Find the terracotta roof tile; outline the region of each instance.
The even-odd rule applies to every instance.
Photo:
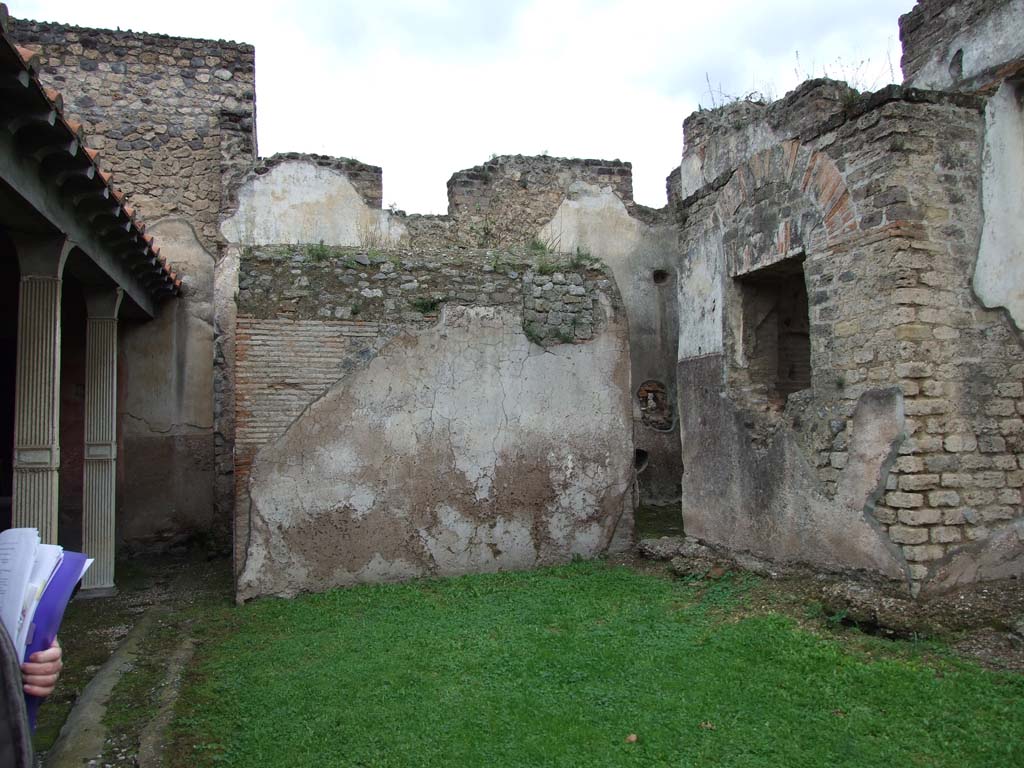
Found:
[[[33,68],[38,62],[38,54],[30,49],[19,45],[15,45],[15,49],[27,68]]]

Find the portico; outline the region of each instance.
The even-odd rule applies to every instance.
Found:
[[[3,34],[0,43],[0,272],[3,303],[0,394],[13,403],[1,420],[0,491],[0,524],[37,527],[44,542],[78,545],[96,561],[83,581],[86,590],[107,590],[113,588],[118,439],[117,394],[119,325],[145,322],[157,315],[161,301],[178,295],[182,286],[112,182],[111,175],[101,170],[96,152],[87,149],[80,126],[63,116],[61,94],[44,89],[37,79],[32,52],[15,46],[8,37],[5,11],[0,13]],[[70,538],[60,529],[62,506],[72,509],[81,534]],[[63,366],[65,351],[73,358],[71,366]],[[66,318],[65,307],[77,308]]]

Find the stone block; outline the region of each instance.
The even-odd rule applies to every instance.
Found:
[[[992,435],[978,436],[977,445],[978,452],[985,454],[996,453],[1002,453],[1006,451],[1006,441],[1002,436]]]
[[[944,554],[944,547],[936,544],[924,544],[920,545],[907,545],[902,547],[906,560],[913,562],[927,562],[941,559]]]
[[[923,544],[929,541],[929,529],[921,527],[911,527],[899,525],[894,525],[889,528],[889,535],[893,542],[899,544]]]
[[[904,509],[921,507],[924,503],[924,495],[917,493],[909,493],[897,491],[897,492],[886,493],[886,505],[899,509]]]
[[[941,522],[943,511],[938,509],[922,508],[924,509],[901,509],[898,513],[898,519],[902,524],[911,526],[932,525]]]
[[[899,456],[894,466],[895,471],[904,474],[914,474],[923,472],[925,468],[925,462],[923,458],[915,456]]]
[[[904,378],[929,378],[932,374],[932,367],[930,364],[921,362],[912,362],[910,363],[901,363],[897,364],[895,369],[897,377]]]
[[[977,506],[994,503],[996,498],[996,491],[992,489],[980,489],[973,488],[961,490],[961,495],[965,503],[971,506]]]
[[[962,537],[961,529],[957,527],[947,526],[935,526],[930,529],[930,538],[933,543],[942,544],[952,543],[961,541]]]
[[[996,501],[1000,504],[1017,505],[1019,506],[1022,502],[1022,491],[1018,488],[1004,488],[997,491]]]
[[[947,436],[943,442],[943,447],[948,451],[952,453],[971,452],[978,448],[978,440],[973,434],[959,434]]]
[[[984,471],[971,474],[971,480],[974,487],[979,488],[1002,488],[1006,486],[1006,476],[1004,472],[1000,471]]]
[[[940,477],[936,474],[924,474],[922,475],[902,475],[899,479],[899,489],[903,491],[916,491],[929,490],[935,488],[939,483]]]
[[[985,523],[990,523],[1014,519],[1018,514],[1014,508],[1009,506],[994,505],[982,507],[978,510],[981,521]]]
[[[923,461],[928,471],[933,472],[946,472],[958,470],[960,464],[959,456],[946,454],[938,454],[925,457]]]
[[[937,507],[957,507],[960,503],[960,496],[957,492],[949,490],[941,490],[939,491],[932,491],[928,493],[928,501],[930,506]]]

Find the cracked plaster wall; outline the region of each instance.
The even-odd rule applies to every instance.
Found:
[[[571,555],[596,556],[607,549],[621,517],[630,511],[632,477],[627,330],[619,311],[601,297],[609,324],[589,342],[541,347],[529,341],[522,330],[522,311],[514,306],[446,306],[434,327],[403,330],[376,350],[364,365],[342,377],[300,415],[280,438],[267,443],[253,458],[248,486],[250,531],[237,591],[241,600],[263,594],[287,595],[359,582],[525,567],[567,560]]]
[[[121,479],[119,502],[119,538],[131,548],[159,547],[187,537],[198,531],[218,531],[226,538],[226,530],[214,520],[213,351],[213,293],[214,257],[200,244],[189,221],[172,216],[148,228],[161,245],[162,253],[183,273],[183,294],[178,300],[165,302],[155,320],[139,324],[122,323],[120,350],[119,409],[121,421],[118,468]]]

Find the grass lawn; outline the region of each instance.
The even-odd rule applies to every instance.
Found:
[[[1024,676],[990,672],[952,657],[936,644],[811,633],[783,613],[752,608],[748,597],[757,580],[732,576],[718,581],[673,581],[596,561],[542,570],[349,589],[289,601],[261,600],[211,617],[177,705],[171,766],[703,766],[1024,766]]]

